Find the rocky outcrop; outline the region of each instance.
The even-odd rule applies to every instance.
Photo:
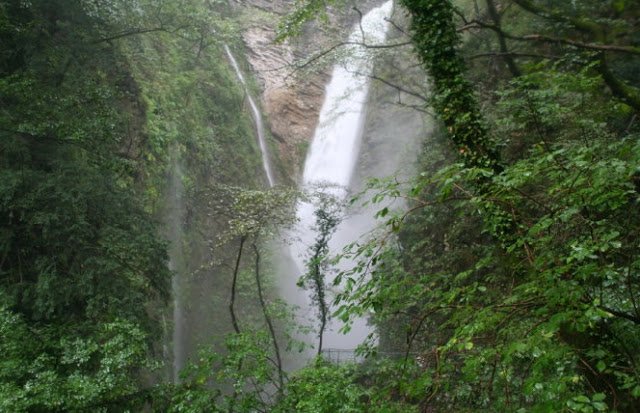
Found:
[[[246,49],[246,57],[262,92],[260,102],[272,135],[275,139],[279,150],[279,157],[287,175],[295,180],[300,177],[308,144],[313,137],[332,65],[331,54],[324,55],[325,52],[346,38],[359,17],[372,7],[381,4],[383,0],[365,0],[352,7],[343,7],[338,10],[329,10],[329,23],[325,26],[315,23],[308,23],[300,36],[283,43],[275,44],[276,28],[280,19],[294,8],[292,0],[240,0],[235,6],[243,26],[242,36]],[[384,89],[374,89],[376,103],[370,109],[367,122],[382,125],[380,133],[372,132],[371,125],[365,125],[366,132],[363,141],[366,146],[375,135],[398,136],[388,129],[393,128],[405,135],[413,137],[424,132],[421,126],[422,117],[413,112],[410,106],[424,104],[424,102],[413,102],[411,96],[402,96],[397,89],[387,87],[384,100],[379,94]],[[385,51],[388,63],[383,77],[408,87],[406,77],[419,80],[423,84],[424,80],[420,75],[412,74],[408,67],[391,67],[403,62],[414,62],[409,48],[402,48],[395,52]],[[401,27],[406,24],[398,14],[394,19]],[[393,30],[392,37],[405,35],[400,31]],[[322,55],[323,59],[314,60],[313,56]],[[382,104],[388,100],[396,102],[388,105]],[[393,146],[393,141],[385,144]],[[406,38],[397,41],[406,42]],[[383,64],[380,70],[385,71]],[[388,116],[380,112],[387,112]]]
[[[276,139],[279,151],[279,156],[289,176],[295,180],[300,177],[307,146],[313,136],[324,96],[325,86],[329,79],[331,65],[322,65],[321,59],[307,65],[309,59],[345,39],[355,21],[360,15],[357,11],[347,7],[329,11],[328,30],[323,26],[313,23],[307,25],[300,36],[287,42],[277,44],[274,42],[278,21],[295,6],[291,0],[241,0],[233,5],[242,17],[238,20],[243,22],[243,40],[247,50],[246,57],[262,91],[260,102],[272,135]],[[369,9],[376,1],[365,1],[360,7],[364,10]]]
[[[248,52],[246,57],[253,70],[262,90],[261,102],[272,134],[277,141],[281,158],[284,164],[293,167],[288,172],[294,177],[299,175],[300,166],[304,160],[306,143],[312,138],[323,97],[326,78],[321,72],[308,76],[300,76],[295,69],[296,55],[294,47],[287,43],[275,44],[275,29],[265,25],[254,25],[246,29],[242,36]]]

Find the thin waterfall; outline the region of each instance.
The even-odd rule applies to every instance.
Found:
[[[184,323],[183,304],[180,297],[182,293],[181,283],[179,279],[179,275],[175,274],[172,280],[172,289],[174,297],[173,307],[173,335],[172,339],[173,347],[173,360],[172,373],[173,383],[179,383],[180,379],[179,375],[185,364],[184,331]],[[176,269],[174,264],[170,260],[169,267],[171,271],[175,271]]]
[[[346,197],[351,179],[358,159],[371,74],[373,62],[368,49],[356,43],[379,44],[385,41],[388,24],[386,20],[392,9],[392,0],[372,10],[365,15],[349,37],[348,60],[334,67],[331,79],[326,88],[325,98],[319,117],[319,122],[305,162],[303,181],[303,188],[310,190],[319,185],[324,187],[323,191],[341,200]],[[297,209],[299,223],[296,237],[300,239],[292,244],[291,253],[298,267],[298,274],[285,281],[281,289],[290,302],[302,308],[301,317],[312,320],[316,311],[312,304],[308,293],[295,288],[298,276],[306,272],[306,261],[309,249],[316,237],[314,211],[316,206],[308,202],[300,202]],[[349,333],[345,335],[338,332],[339,323],[331,321],[324,336],[324,348],[352,348],[363,342],[372,331],[364,316],[355,320]],[[348,242],[353,241],[371,229],[372,223],[364,225],[351,223],[346,217],[339,226],[330,245],[331,254],[339,253]],[[342,269],[354,264],[342,262]]]
[[[183,252],[182,248],[183,232],[183,220],[185,207],[184,200],[184,190],[182,180],[183,176],[177,151],[172,148],[172,168],[168,190],[166,221],[167,237],[170,242],[169,249],[169,269],[173,272],[172,283],[173,307],[172,352],[172,378],[174,383],[179,383],[179,374],[185,365],[186,355],[184,343],[185,337],[185,322],[183,296],[184,280],[182,274]]]
[[[261,152],[264,171],[268,181],[269,187],[273,187],[275,183],[271,166],[269,159],[267,146],[264,131],[264,125],[261,113],[256,104],[248,89],[246,82],[237,62],[229,47],[225,43],[224,48],[226,53],[239,80],[243,86],[250,106],[255,124],[258,141]]]

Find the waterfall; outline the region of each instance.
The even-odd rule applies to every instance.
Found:
[[[349,36],[348,61],[334,67],[331,79],[326,88],[325,98],[319,117],[319,122],[305,162],[303,178],[303,187],[310,190],[317,184],[325,185],[324,191],[343,201],[346,196],[358,157],[361,137],[364,123],[370,78],[373,63],[367,48],[354,43],[379,44],[384,42],[388,25],[385,19],[391,13],[392,0],[368,12]],[[302,307],[302,317],[309,319],[316,313],[308,293],[295,288],[298,275],[306,272],[305,261],[317,235],[313,228],[315,224],[314,205],[308,202],[299,202],[297,212],[299,223],[297,233],[298,240],[292,244],[291,253],[298,267],[298,274],[287,281],[282,289],[290,302]],[[324,348],[352,348],[363,342],[372,331],[364,316],[354,321],[350,332],[345,335],[338,332],[339,323],[331,321],[324,336]],[[363,225],[361,219],[353,223],[346,217],[339,226],[330,243],[331,254],[337,254],[349,242],[356,240],[372,227],[373,216]],[[342,262],[342,270],[354,264]]]
[[[185,365],[186,353],[184,344],[185,336],[185,321],[183,297],[184,281],[182,274],[182,264],[184,260],[182,247],[183,233],[183,220],[185,208],[184,199],[184,190],[182,181],[183,175],[179,160],[179,155],[176,149],[172,147],[172,169],[168,189],[165,218],[167,231],[167,238],[170,242],[168,253],[169,257],[169,269],[173,272],[172,283],[173,307],[173,324],[171,344],[172,348],[172,378],[174,383],[179,383],[179,373]]]
[[[325,97],[312,143],[305,162],[303,178],[303,185],[307,186],[311,184],[322,182],[345,188],[349,185],[359,153],[359,147],[369,86],[369,78],[372,68],[372,62],[366,47],[351,45],[347,50],[349,60],[334,67],[330,83],[326,86]],[[365,42],[369,45],[385,42],[387,23],[384,19],[390,12],[393,3],[389,1],[383,5],[372,10],[364,16],[349,38],[350,43]]]
[[[183,304],[180,297],[182,293],[181,283],[178,274],[175,274],[172,279],[172,290],[174,298],[173,307],[173,332],[172,336],[173,352],[173,360],[172,373],[173,383],[179,383],[179,373],[184,368],[186,355],[184,345],[184,323]],[[171,259],[169,266],[170,270],[174,272],[176,271],[175,265]]]
[[[274,181],[272,170],[268,155],[266,140],[264,134],[264,125],[261,113],[249,91],[246,82],[237,62],[229,47],[225,43],[224,48],[226,53],[239,80],[243,86],[250,106],[255,125],[259,146],[261,151],[263,167],[268,181],[269,187],[274,187]]]

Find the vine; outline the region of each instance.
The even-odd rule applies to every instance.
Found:
[[[464,77],[465,65],[457,50],[460,40],[453,19],[455,7],[447,0],[401,0],[401,4],[406,7],[412,17],[411,30],[416,53],[422,61],[432,80],[434,88],[433,107],[443,122],[450,139],[455,143],[466,167],[473,168],[485,168],[497,173],[501,171],[499,156],[488,136],[476,99],[468,82]]]

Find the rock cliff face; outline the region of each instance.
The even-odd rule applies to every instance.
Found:
[[[242,26],[242,36],[246,51],[245,57],[248,62],[262,92],[259,100],[271,133],[276,140],[280,158],[286,167],[286,174],[294,178],[298,176],[300,166],[304,160],[305,143],[312,137],[323,96],[323,78],[319,74],[302,78],[296,74],[294,68],[295,62],[300,53],[299,48],[288,42],[275,44],[277,22],[293,5],[289,0],[244,0],[233,4]]]
[[[317,73],[305,78],[295,73],[296,49],[290,44],[274,44],[275,32],[272,26],[256,25],[248,28],[242,35],[248,50],[247,58],[260,84],[262,91],[262,105],[272,134],[278,142],[280,155],[284,164],[294,167],[289,172],[296,176],[303,161],[305,144],[312,138],[323,97],[326,78],[322,73]]]
[[[332,46],[345,39],[359,16],[357,11],[348,7],[330,11],[329,16],[328,29],[312,22],[307,26],[300,37],[278,44],[274,42],[278,21],[295,6],[291,0],[244,0],[233,4],[243,25],[243,40],[247,50],[246,57],[262,91],[261,104],[272,134],[278,143],[279,155],[289,174],[293,179],[299,179],[308,144],[313,137],[324,96],[325,86],[329,79],[331,67],[324,59],[313,60],[313,56],[318,55]],[[367,1],[357,7],[365,11],[374,5],[376,1]]]
[[[328,24],[308,23],[301,35],[278,45],[274,41],[278,23],[285,14],[292,11],[295,3],[291,0],[242,0],[233,4],[243,27],[243,40],[246,47],[246,57],[262,92],[260,101],[272,135],[277,143],[280,158],[288,176],[295,180],[300,178],[308,144],[313,137],[335,55],[325,52],[346,39],[359,18],[371,8],[380,4],[385,0],[370,0],[358,1],[335,10],[329,10]],[[431,123],[419,109],[427,102],[416,97],[427,93],[423,89],[427,82],[409,46],[385,50],[376,60],[375,76],[380,77],[383,81],[372,80],[372,84],[363,138],[360,161],[354,184],[358,188],[368,176],[378,176],[396,173],[398,167],[410,164],[420,150],[421,143],[430,129],[424,122]],[[397,29],[406,25],[401,10],[395,10],[392,17],[393,27],[389,32],[389,42],[407,43],[406,33]]]

